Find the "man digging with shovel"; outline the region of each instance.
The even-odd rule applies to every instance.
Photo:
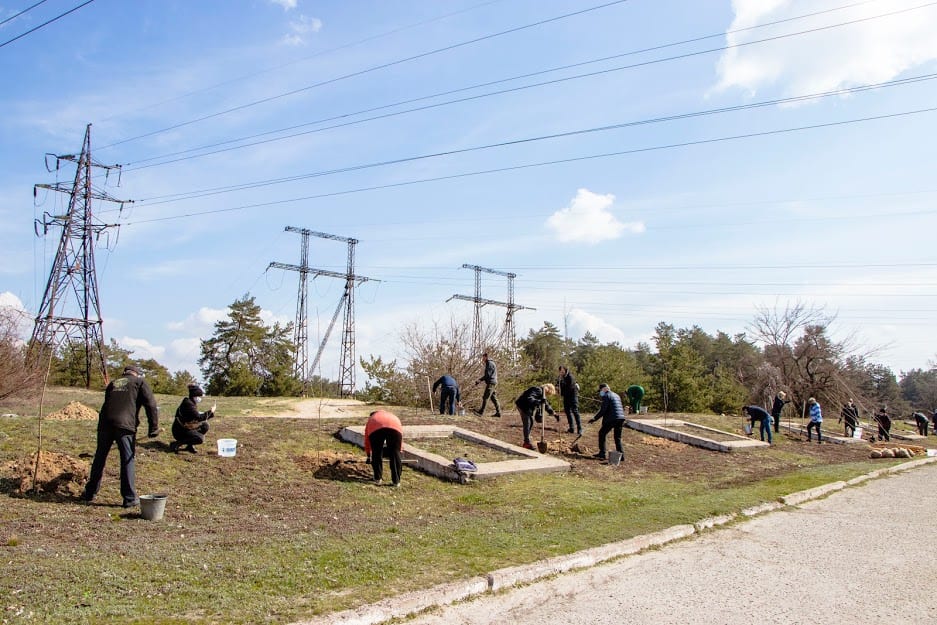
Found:
[[[556,393],[555,386],[549,383],[542,386],[530,387],[515,400],[515,404],[521,416],[523,431],[523,448],[528,449],[534,448],[530,440],[530,435],[535,419],[542,424],[543,418],[542,412],[544,408],[552,416],[559,420],[558,416],[547,401],[547,397]],[[545,454],[546,448],[545,442],[539,452]],[[540,442],[543,443],[543,435]]]
[[[617,451],[623,455],[623,450],[621,438],[622,429],[625,422],[625,412],[619,395],[611,391],[608,385],[603,383],[598,387],[602,402],[599,410],[589,423],[594,423],[602,418],[602,425],[598,435],[599,452],[593,457],[605,459],[606,455],[606,438],[610,430],[614,432],[613,437]]]

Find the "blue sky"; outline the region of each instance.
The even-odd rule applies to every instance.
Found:
[[[474,292],[474,275],[463,262],[515,273],[516,303],[533,308],[515,315],[519,336],[549,320],[577,340],[586,331],[627,346],[649,339],[658,321],[732,333],[745,331],[758,309],[800,302],[835,313],[834,332],[897,371],[927,366],[937,353],[932,337],[937,300],[935,147],[937,87],[937,4],[921,0],[632,0],[607,4],[594,0],[331,1],[285,0],[98,0],[19,39],[15,38],[81,3],[51,0],[10,20],[34,1],[0,0],[0,302],[36,314],[59,236],[35,237],[34,220],[63,210],[65,196],[33,191],[33,184],[72,180],[72,169],[48,173],[43,155],[77,153],[89,122],[94,160],[124,166],[119,187],[109,178],[106,191],[132,206],[94,205],[98,220],[121,225],[101,241],[96,258],[105,336],[172,368],[197,372],[198,346],[234,300],[250,292],[270,320],[295,317],[298,275],[266,267],[269,262],[299,263],[300,237],[284,230],[288,225],[357,239],[356,273],[376,279],[361,286],[356,295],[357,354],[405,359],[398,340],[403,327],[471,319],[472,304],[447,298]],[[342,281],[322,276],[309,284],[310,356],[340,300]],[[341,242],[313,238],[310,266],[344,272],[346,249]],[[482,297],[504,301],[505,279],[483,273]],[[338,375],[338,332],[322,359],[321,374]],[[486,322],[499,325],[504,309],[487,307]]]

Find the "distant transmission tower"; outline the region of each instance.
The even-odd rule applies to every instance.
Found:
[[[514,280],[516,274],[464,263],[462,268],[473,269],[475,273],[475,296],[453,295],[446,302],[456,299],[470,301],[475,304],[473,323],[472,345],[473,353],[477,354],[482,351],[481,338],[482,331],[481,310],[483,306],[488,305],[502,306],[506,308],[505,323],[499,340],[501,346],[509,350],[513,356],[516,346],[514,312],[521,310],[536,310],[532,308],[514,304]],[[481,272],[504,276],[507,278],[508,292],[508,302],[501,302],[481,297]]]
[[[113,226],[94,221],[92,210],[92,200],[125,203],[108,196],[104,191],[94,188],[92,180],[92,167],[102,169],[108,174],[120,166],[106,166],[91,160],[90,123],[86,128],[81,155],[55,155],[57,169],[61,161],[75,162],[77,166],[73,183],[70,188],[64,183],[34,185],[34,191],[39,188],[69,194],[68,211],[63,215],[52,215],[45,213],[42,220],[36,220],[37,237],[41,225],[45,236],[51,226],[62,226],[62,233],[30,341],[30,347],[37,356],[47,356],[58,351],[67,344],[73,347],[79,346],[83,349],[85,385],[90,388],[92,368],[98,365],[106,384],[108,379],[104,349],[103,324],[94,257],[95,243],[106,229]]]
[[[356,284],[374,279],[355,275],[354,270],[354,250],[358,240],[350,238],[288,226],[285,230],[300,233],[303,237],[303,251],[300,266],[275,262],[271,262],[268,267],[300,272],[300,289],[297,308],[297,326],[300,326],[300,314],[304,328],[295,330],[297,352],[296,367],[303,384],[304,395],[311,375],[317,368],[329,337],[341,311],[345,310],[342,338],[341,358],[339,372],[339,382],[342,396],[353,396],[355,388],[355,339],[354,294]],[[306,369],[307,352],[306,307],[307,292],[306,277],[309,273],[316,277],[321,275],[345,279],[344,291],[311,365]],[[308,267],[308,236],[347,242],[348,246],[346,274]],[[298,341],[302,335],[302,346]]]

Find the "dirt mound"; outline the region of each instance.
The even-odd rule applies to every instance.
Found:
[[[85,462],[65,454],[47,451],[42,451],[36,479],[36,489],[39,493],[52,494],[63,496],[79,496],[88,477],[89,467]],[[31,491],[33,486],[33,473],[36,467],[36,453],[28,457],[4,466],[4,473],[12,478],[13,492],[18,495],[24,495]]]
[[[72,401],[60,410],[46,415],[44,419],[53,420],[96,420],[98,417],[98,411],[92,409],[77,401]]]
[[[316,478],[336,480],[368,480],[373,478],[373,472],[371,467],[363,456],[345,452],[325,451],[310,451],[294,458],[295,463],[304,470],[312,472]]]
[[[643,436],[640,440],[641,444],[675,450],[681,450],[687,447],[685,444],[661,437]]]

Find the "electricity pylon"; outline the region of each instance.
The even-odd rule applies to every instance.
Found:
[[[500,338],[500,345],[508,350],[513,358],[516,347],[516,341],[514,319],[514,313],[519,310],[536,310],[532,308],[519,305],[514,302],[514,281],[516,274],[464,263],[462,268],[474,269],[475,273],[475,296],[453,295],[446,302],[456,299],[473,302],[475,306],[473,322],[472,349],[475,355],[482,351],[481,340],[482,329],[481,312],[482,307],[486,305],[502,306],[506,308],[505,322]],[[504,276],[507,278],[508,292],[507,302],[501,302],[481,297],[481,272]]]
[[[306,325],[306,276],[312,274],[315,278],[321,275],[345,279],[344,291],[311,365],[307,369],[305,363],[307,359],[307,331],[305,327],[294,330],[297,342],[302,335],[302,345],[297,343],[296,371],[303,371],[299,377],[303,383],[303,394],[305,394],[309,379],[317,367],[329,337],[340,313],[344,309],[344,318],[339,376],[340,392],[343,397],[354,395],[355,385],[355,339],[354,294],[356,284],[375,279],[354,275],[354,250],[358,240],[350,238],[288,226],[285,230],[300,233],[303,237],[303,251],[300,266],[271,261],[268,267],[300,272],[300,289],[297,308],[297,324]],[[310,236],[346,242],[348,246],[347,259],[347,270],[345,274],[327,270],[308,267],[308,240]]]
[[[97,222],[92,214],[92,200],[124,203],[93,187],[92,168],[103,169],[107,174],[121,167],[98,164],[91,159],[90,123],[86,128],[82,150],[79,155],[55,155],[57,169],[61,161],[75,162],[77,166],[73,183],[37,184],[34,188],[34,196],[38,188],[69,194],[68,208],[64,216],[45,213],[42,220],[36,220],[36,235],[41,225],[45,236],[51,226],[62,226],[62,233],[30,340],[30,348],[36,356],[50,356],[66,344],[82,346],[84,353],[85,386],[90,388],[92,367],[99,366],[104,382],[108,382],[104,345],[103,324],[94,256],[95,243],[110,225]]]

